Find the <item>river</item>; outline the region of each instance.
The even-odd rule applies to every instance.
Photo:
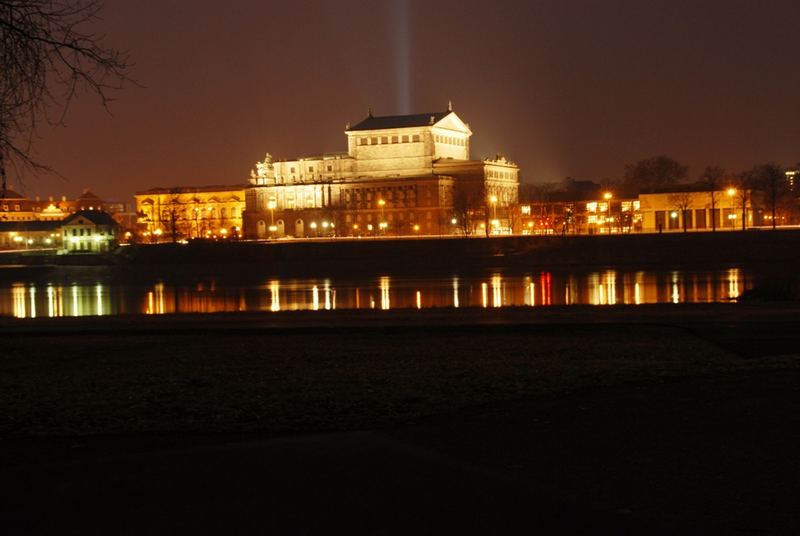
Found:
[[[98,316],[132,314],[208,313],[229,312],[365,309],[382,310],[396,309],[451,308],[544,307],[558,305],[594,305],[728,302],[736,299],[753,285],[753,274],[739,266],[715,269],[689,270],[639,270],[623,269],[538,271],[518,274],[488,273],[483,276],[419,277],[395,277],[390,274],[354,279],[305,278],[301,279],[267,279],[255,282],[238,282],[229,278],[204,277],[186,278],[179,282],[156,279],[147,282],[127,280],[103,274],[74,276],[42,277],[19,270],[0,278],[0,315],[22,318],[74,316]]]

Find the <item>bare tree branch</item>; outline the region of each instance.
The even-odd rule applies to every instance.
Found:
[[[74,97],[84,91],[98,96],[106,109],[112,100],[112,94],[128,83],[135,83],[130,77],[131,64],[127,53],[103,45],[104,36],[86,31],[85,28],[98,20],[102,4],[100,0],[0,0],[0,171],[2,182],[0,196],[4,196],[7,188],[6,176],[10,168],[19,173],[21,169],[30,168],[36,171],[52,171],[34,157],[33,149],[37,128],[42,121],[52,125],[62,125]],[[53,110],[58,110],[56,118],[49,117]]]

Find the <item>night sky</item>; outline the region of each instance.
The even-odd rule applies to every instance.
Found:
[[[87,186],[106,199],[127,200],[137,190],[160,186],[244,183],[254,162],[269,152],[279,159],[346,149],[344,124],[363,119],[370,105],[376,115],[444,110],[449,99],[473,131],[472,157],[491,156],[500,151],[520,165],[524,182],[558,181],[567,176],[595,180],[622,175],[625,163],[662,153],[688,164],[693,177],[710,163],[738,171],[769,160],[789,166],[800,161],[800,1],[739,0],[687,1],[504,1],[329,0],[280,2],[215,0],[138,2],[107,0],[101,28],[112,46],[129,50],[136,65],[132,74],[143,86],[118,93],[109,116],[92,96],[81,97],[70,109],[66,128],[41,130],[37,157],[68,178],[26,177],[23,191],[29,195],[76,195]]]

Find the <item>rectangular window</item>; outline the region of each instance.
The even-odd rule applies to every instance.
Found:
[[[414,134],[412,137],[412,141],[415,142],[419,142],[420,140],[420,136],[418,134]]]
[[[655,224],[656,230],[661,231],[665,229],[666,225],[666,211],[655,211]]]
[[[671,231],[679,228],[679,212],[674,210],[669,212],[668,227]]]
[[[697,209],[695,212],[695,221],[697,229],[703,229],[707,228],[706,217],[706,213],[705,209]]]
[[[332,172],[333,168],[332,164],[327,166],[327,171],[330,172]]]
[[[736,215],[733,209],[725,208],[722,212],[722,223],[724,227],[735,227],[736,223]]]
[[[402,143],[408,143],[409,141],[409,137],[408,135],[404,135],[403,137],[402,135]]]
[[[309,174],[310,173],[313,173],[314,171],[313,165],[312,167],[311,165],[308,169]]]
[[[295,173],[295,168],[293,167],[290,168],[290,173]]]
[[[377,145],[378,143],[378,138],[376,137],[372,137],[371,140],[371,145]]]
[[[381,143],[383,144],[387,144],[389,143],[388,139],[389,140],[388,136],[383,136],[381,139]]]
[[[359,139],[359,145],[367,145],[367,143],[368,139],[366,137],[362,137],[360,138]]]
[[[687,229],[691,229],[694,228],[693,216],[693,212],[690,210],[684,210],[680,212],[683,219],[682,225]]]
[[[398,143],[398,136],[392,136],[391,142],[394,144]]]

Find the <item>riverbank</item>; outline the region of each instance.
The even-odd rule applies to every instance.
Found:
[[[796,252],[800,247],[800,230],[771,232],[685,233],[596,236],[525,236],[478,238],[436,238],[357,240],[281,241],[264,243],[248,242],[232,243],[196,242],[185,245],[164,244],[138,247],[125,252],[131,264],[141,268],[158,265],[217,267],[247,265],[249,269],[272,275],[291,275],[398,272],[407,273],[450,273],[555,266],[601,266],[606,265],[671,266],[738,263],[782,266],[798,264]]]
[[[798,526],[794,505],[800,474],[794,451],[798,440],[800,311],[796,305],[718,305],[478,310],[389,311],[384,315],[356,311],[303,313],[54,319],[3,319],[0,328],[6,336],[0,364],[0,444],[4,490],[0,519],[24,533],[104,533],[217,532],[224,528],[300,533],[340,530],[394,534],[413,532],[483,532],[500,527],[504,533],[555,532],[725,532],[737,529],[790,532]],[[55,515],[37,516],[41,508]]]
[[[166,270],[175,272],[190,271],[229,272],[243,267],[263,275],[331,276],[336,275],[390,272],[395,273],[462,273],[567,266],[687,266],[731,264],[796,267],[799,261],[795,252],[800,249],[800,230],[746,231],[580,236],[526,236],[465,238],[461,237],[357,239],[285,240],[263,242],[217,242],[194,241],[187,244],[142,244],[122,247],[114,255],[57,255],[20,252],[0,254],[0,265],[110,265],[136,272]]]

